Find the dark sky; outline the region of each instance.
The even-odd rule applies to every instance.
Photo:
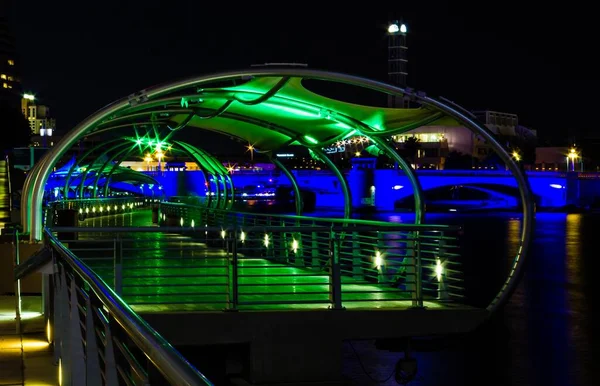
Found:
[[[424,1],[364,2],[340,2],[340,7],[324,6],[325,2],[277,2],[270,6],[249,2],[182,0],[145,0],[63,1],[30,0],[14,2],[12,12],[24,86],[51,107],[61,130],[69,129],[86,116],[114,100],[155,84],[188,76],[223,70],[245,68],[252,64],[268,62],[303,62],[314,68],[345,72],[386,80],[386,28],[388,20],[403,19],[409,26],[409,85],[433,96],[442,95],[472,110],[489,108],[518,114],[522,124],[538,131],[539,137],[565,141],[571,136],[584,134],[592,129],[588,123],[594,106],[583,97],[592,89],[594,55],[592,36],[592,12],[583,4],[561,2],[560,7],[519,5],[528,2],[496,1],[468,3]]]

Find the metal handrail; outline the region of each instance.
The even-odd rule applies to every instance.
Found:
[[[177,352],[163,337],[138,315],[96,274],[57,239],[47,227],[44,232],[47,239],[68,265],[87,283],[110,313],[132,340],[143,352],[162,374],[169,383],[176,385],[213,385],[210,381],[198,370]]]
[[[237,227],[227,226],[210,226],[206,227],[200,226],[193,227],[189,226],[133,227],[53,227],[48,231],[55,232],[99,232],[110,233],[133,232],[164,232],[168,233],[217,231],[239,229],[247,232],[260,231],[277,231],[283,229],[287,232],[303,231],[307,231],[307,226],[287,226],[283,228],[280,226],[270,226],[250,225],[246,226],[238,225]],[[370,227],[366,224],[357,224],[363,226],[352,227],[315,225],[310,227],[310,232],[324,232],[331,231],[335,232],[360,231],[460,231],[461,227],[449,225],[409,224],[399,224],[385,223],[376,228]]]
[[[271,214],[226,210],[196,206],[183,203],[167,202],[161,202],[160,205],[168,207],[169,206],[186,207],[205,210],[209,212],[220,212],[230,214],[236,214],[255,217],[270,218],[287,219],[296,221],[307,220],[305,221],[326,222],[337,224],[351,224],[381,227],[388,227],[391,231],[392,229],[415,230],[460,230],[461,227],[449,225],[419,224],[391,223],[391,222],[372,220],[335,218],[305,216],[278,214]]]

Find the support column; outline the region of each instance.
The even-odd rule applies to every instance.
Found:
[[[294,191],[295,199],[295,203],[296,215],[300,216],[302,213],[303,204],[303,200],[299,186],[295,177],[289,170],[287,167],[286,167],[275,157],[270,156],[270,159],[275,166],[282,170],[291,183]]]
[[[311,148],[310,150],[314,152],[330,169],[334,173],[338,179],[340,183],[344,197],[344,218],[347,219],[351,218],[352,208],[351,193],[348,186],[347,182],[344,176],[334,163],[327,157],[321,149],[317,148]]]

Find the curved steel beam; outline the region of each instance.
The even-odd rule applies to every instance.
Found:
[[[377,144],[387,155],[398,163],[408,178],[413,189],[413,193],[415,200],[415,224],[420,224],[424,222],[425,218],[425,202],[423,190],[415,171],[408,162],[405,161],[404,158],[399,155],[396,150],[387,143],[385,139],[378,137],[374,137],[370,139]]]
[[[129,154],[137,145],[134,144],[130,149],[126,148],[116,153],[104,163],[96,172],[96,176],[93,183],[92,188],[92,192],[93,198],[97,198],[97,193],[98,183],[103,173],[105,168],[118,157],[125,153]],[[83,187],[82,185],[80,192],[80,196],[82,197]]]
[[[526,252],[529,246],[533,230],[535,206],[533,196],[528,180],[522,172],[519,166],[511,156],[497,140],[489,130],[475,119],[470,116],[432,98],[420,95],[414,95],[415,98],[423,103],[434,107],[452,117],[462,122],[475,133],[481,135],[491,146],[511,171],[517,182],[523,207],[523,222],[521,234],[520,246],[513,260],[510,272],[504,284],[498,294],[486,308],[492,314],[506,303],[514,291],[523,273],[526,256]]]
[[[244,100],[236,97],[235,95],[233,96],[234,100],[245,105],[256,105],[266,101],[272,97],[280,90],[281,90],[290,79],[290,76],[283,76],[270,90],[261,96],[252,100]]]
[[[124,153],[124,155],[119,158],[117,162],[114,163],[114,164],[105,178],[104,193],[103,193],[105,198],[108,194],[109,185],[111,178],[111,177],[115,172],[123,161],[125,159],[134,151],[137,145],[132,146],[132,147],[121,152],[118,154]]]
[[[280,161],[275,157],[271,154],[269,158],[275,165],[277,167],[282,170],[287,177],[291,183],[294,191],[295,197],[295,203],[296,215],[300,216],[302,214],[303,204],[303,200],[299,186],[296,178],[290,170]]]
[[[93,162],[88,165],[88,166],[85,171],[81,172],[79,176],[81,179],[78,186],[77,191],[79,191],[80,198],[83,198],[83,186],[85,185],[85,181],[90,171],[95,170],[99,169],[98,168],[94,166]],[[129,145],[121,142],[103,151],[96,159],[101,157],[112,151],[124,146]]]
[[[208,153],[201,149],[197,148],[194,146],[180,141],[176,141],[178,145],[187,150],[195,159],[199,159],[215,180],[215,184],[217,189],[216,195],[217,199],[216,205],[218,208],[221,201],[220,197],[221,193],[217,184],[222,183],[224,196],[223,207],[227,207],[228,203],[228,193],[226,180],[224,176],[228,173],[226,169]],[[231,180],[230,186],[233,190],[233,184]],[[233,199],[233,192],[232,194],[232,201]]]
[[[87,151],[80,157],[80,161],[77,161],[76,157],[74,164],[70,167],[68,172],[65,178],[64,193],[65,191],[65,198],[68,199],[68,193],[70,189],[70,183],[71,177],[73,173],[82,162],[91,154],[95,151],[102,147],[104,147],[114,142],[121,142],[121,138],[103,143],[91,148]]]
[[[351,193],[344,175],[340,171],[337,167],[325,154],[321,149],[311,149],[329,168],[336,176],[339,180],[344,198],[344,219],[348,219],[351,218],[352,208]]]

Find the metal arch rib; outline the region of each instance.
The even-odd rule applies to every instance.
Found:
[[[280,80],[267,92],[261,96],[253,100],[245,101],[247,100],[240,99],[234,96],[233,97],[235,101],[241,103],[245,105],[256,105],[266,101],[272,97],[280,90],[281,90],[290,79],[290,76],[285,76]]]
[[[523,273],[527,251],[529,247],[534,225],[534,214],[535,210],[532,191],[528,181],[513,158],[510,155],[489,131],[486,127],[482,125],[476,120],[457,110],[429,97],[421,96],[415,96],[423,103],[432,106],[464,123],[469,128],[486,139],[491,146],[505,163],[511,171],[517,182],[523,206],[523,224],[521,234],[520,246],[514,259],[512,265],[510,272],[500,291],[487,307],[491,315],[506,303],[515,289]]]

